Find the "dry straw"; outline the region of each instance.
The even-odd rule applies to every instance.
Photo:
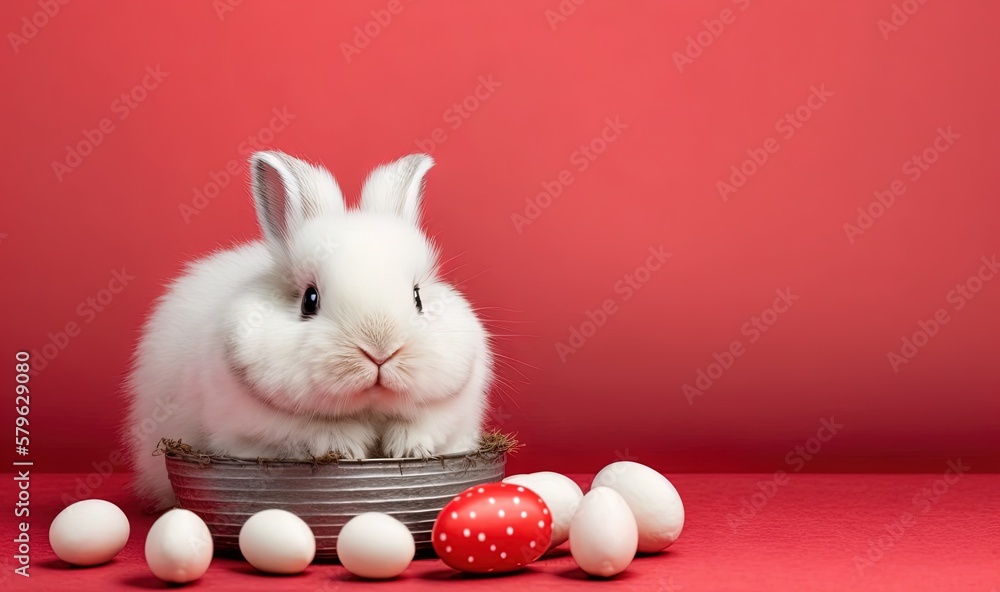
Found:
[[[345,462],[364,462],[373,459],[348,460],[338,453],[332,451],[321,456],[305,458],[241,458],[220,454],[212,454],[197,450],[178,439],[162,438],[154,452],[154,456],[162,454],[208,465],[214,462],[266,464],[305,463],[318,465]],[[474,452],[427,457],[425,460],[443,460],[463,457],[471,461],[481,460],[492,461],[501,458],[505,453],[514,454],[521,446],[514,434],[507,434],[495,430],[483,434],[480,439],[479,448]]]

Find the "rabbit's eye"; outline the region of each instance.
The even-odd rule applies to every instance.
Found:
[[[318,290],[310,284],[304,292],[301,304],[301,313],[303,317],[310,317],[314,315],[318,312],[320,304]]]
[[[418,313],[422,314],[422,303],[419,292],[419,287],[414,285],[413,292],[414,302]]]

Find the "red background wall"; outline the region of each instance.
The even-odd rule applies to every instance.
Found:
[[[1000,279],[983,282],[972,300],[948,295],[1000,249],[997,158],[1000,54],[995,32],[1000,6],[988,2],[918,5],[887,0],[826,3],[736,1],[586,2],[556,21],[560,3],[376,2],[243,3],[226,12],[209,3],[70,3],[46,20],[34,1],[3,2],[0,19],[9,44],[1,50],[4,190],[0,218],[4,326],[0,341],[12,377],[15,351],[36,349],[31,418],[32,455],[38,470],[84,470],[109,458],[124,410],[118,390],[143,316],[182,262],[216,247],[259,235],[245,186],[246,137],[261,134],[278,108],[294,116],[264,143],[324,162],[352,196],[370,167],[435,142],[426,202],[428,225],[456,269],[449,274],[496,323],[509,395],[500,398],[492,420],[527,443],[512,469],[594,470],[615,458],[630,457],[666,470],[942,470],[957,457],[977,471],[998,469]],[[941,308],[948,319],[908,362],[893,369],[888,356]],[[758,339],[741,329],[788,288],[797,298]],[[844,231],[896,180],[904,192],[859,234]],[[671,256],[628,297],[627,278],[660,246]],[[934,145],[939,127],[957,133],[924,171],[906,163]],[[577,152],[604,132],[608,117],[625,125],[592,161]],[[98,311],[90,304],[121,269],[135,278]],[[102,140],[78,164],[67,155],[108,118]],[[724,200],[717,183],[730,181],[733,165],[754,173]],[[699,369],[719,377],[689,404],[683,385],[696,386]],[[726,369],[708,367],[736,340],[742,354]],[[830,416],[842,426],[829,441],[808,443]],[[558,353],[575,328],[590,335],[574,353]],[[610,300],[602,326],[581,326]],[[50,341],[65,345],[52,360],[39,360]],[[56,336],[72,321],[80,329],[70,337]],[[804,121],[779,123],[796,109]],[[185,219],[181,206],[203,206]],[[558,198],[538,200],[547,185]],[[144,80],[148,67],[167,74]],[[215,197],[196,203],[196,190]]]

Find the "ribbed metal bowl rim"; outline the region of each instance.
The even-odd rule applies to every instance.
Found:
[[[266,466],[271,465],[295,465],[324,466],[380,464],[389,465],[425,465],[436,461],[459,460],[480,460],[487,463],[501,461],[506,455],[507,451],[489,452],[484,452],[476,450],[429,457],[342,459],[326,461],[320,461],[308,459],[249,459],[230,457],[201,456],[174,451],[163,453],[168,457],[186,462],[202,465],[221,464]]]

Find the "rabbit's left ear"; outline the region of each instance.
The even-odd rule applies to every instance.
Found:
[[[267,239],[273,246],[284,248],[290,236],[308,219],[323,214],[344,212],[344,204],[341,192],[335,180],[327,170],[277,151],[255,152],[250,158],[251,186],[260,225]]]
[[[372,171],[363,185],[361,199],[361,209],[366,211],[392,214],[414,224],[418,223],[424,177],[434,163],[431,157],[425,154],[413,154],[379,167]]]

